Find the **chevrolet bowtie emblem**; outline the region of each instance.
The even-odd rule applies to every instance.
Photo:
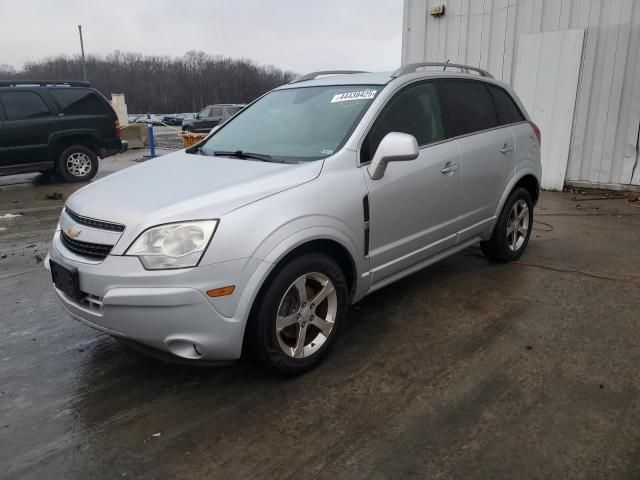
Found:
[[[81,234],[81,230],[76,229],[76,228],[72,226],[68,228],[67,231],[68,236],[75,239],[76,238]]]

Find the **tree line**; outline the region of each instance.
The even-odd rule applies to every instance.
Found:
[[[111,93],[124,93],[129,113],[162,113],[197,112],[205,105],[219,103],[247,103],[268,90],[291,81],[296,76],[293,72],[281,70],[273,66],[258,65],[250,60],[211,55],[198,51],[191,51],[180,57],[148,55],[116,51],[106,56],[89,56],[86,60],[87,77],[93,86],[110,99]],[[20,71],[6,65],[0,65],[0,80],[83,80],[83,70],[81,57],[58,56],[26,63]]]

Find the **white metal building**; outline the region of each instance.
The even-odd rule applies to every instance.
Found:
[[[638,190],[640,183],[639,146],[640,114],[640,0],[404,0],[402,63],[429,61],[447,61],[481,67],[513,86],[542,130],[543,166],[554,177],[546,180],[549,188],[564,182],[569,185]],[[438,15],[439,7],[444,5],[444,15]]]

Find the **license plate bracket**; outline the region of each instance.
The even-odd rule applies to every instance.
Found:
[[[75,300],[80,300],[83,295],[80,289],[79,282],[79,277],[77,269],[73,267],[71,268],[66,267],[50,259],[50,268],[53,282],[56,288]]]

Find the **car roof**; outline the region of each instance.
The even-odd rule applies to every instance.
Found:
[[[393,79],[390,72],[370,72],[365,73],[359,73],[343,75],[334,75],[326,76],[310,80],[294,82],[281,86],[277,90],[282,89],[312,86],[345,85],[384,85],[388,83]]]
[[[425,79],[432,78],[469,79],[498,85],[504,88],[513,96],[511,87],[506,83],[496,79],[484,71],[478,70],[485,74],[478,74],[469,72],[446,70],[442,68],[443,64],[435,65],[427,64],[428,69],[415,71],[401,72],[402,68],[393,72],[370,72],[343,74],[327,75],[317,78],[308,80],[294,81],[288,84],[279,87],[273,90],[279,90],[304,87],[319,86],[360,85],[376,85],[385,86],[395,80],[399,80],[403,83],[421,79]],[[461,66],[464,68],[468,68],[476,71],[476,67],[471,67]],[[419,69],[421,65],[413,64],[408,67],[417,65]]]

